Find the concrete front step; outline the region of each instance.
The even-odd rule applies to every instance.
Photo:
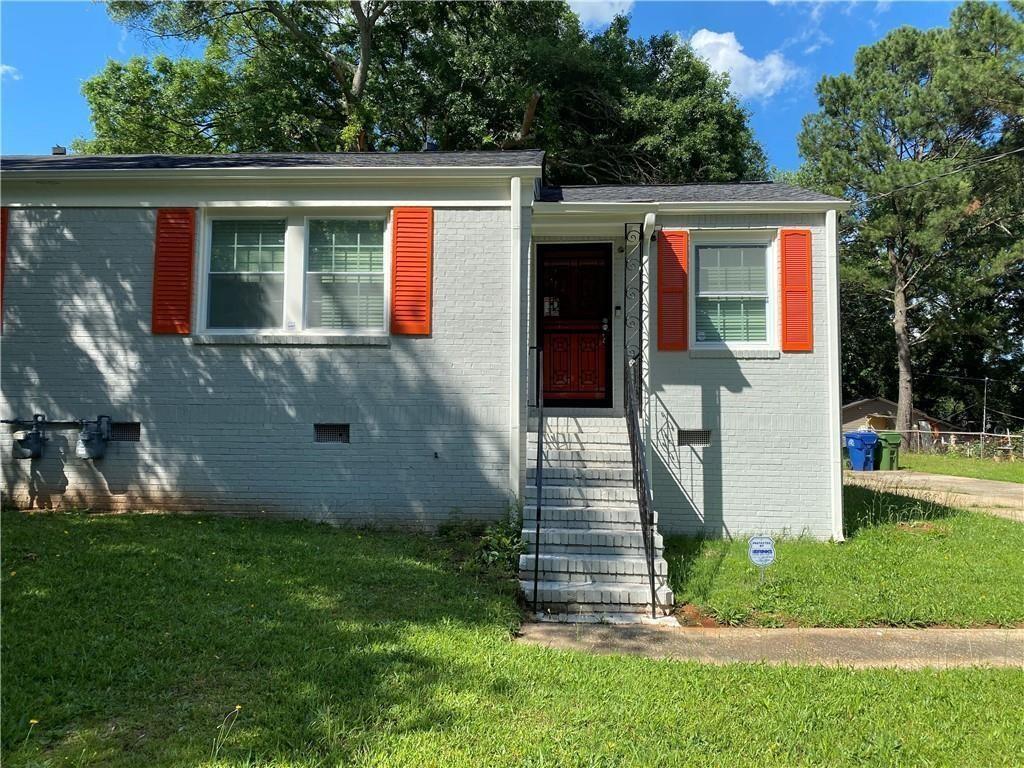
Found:
[[[553,416],[545,420],[543,435],[538,434],[538,420],[530,418],[527,446],[527,482],[524,515],[523,536],[528,551],[520,557],[520,583],[527,600],[532,600],[534,564],[538,565],[538,609],[559,614],[638,614],[650,612],[650,575],[637,503],[626,423],[622,417],[577,417]],[[673,596],[666,584],[667,564],[662,556],[663,538],[655,532],[653,536],[654,577],[658,586],[658,602],[663,609],[671,608]],[[543,487],[540,497],[541,526],[538,544],[534,525],[538,498],[536,461],[538,441],[543,439]]]
[[[617,432],[626,430],[626,422],[624,416],[592,417],[581,417],[557,416],[546,413],[544,421],[546,430],[573,433]],[[538,417],[530,416],[528,422],[528,432],[538,432]]]
[[[591,528],[610,529],[640,530],[640,516],[636,506],[586,506],[581,504],[560,506],[556,505],[543,505],[541,509],[541,527],[572,528],[587,529]],[[536,529],[536,506],[523,508],[523,529]],[[652,522],[657,525],[657,512],[652,514]]]
[[[544,609],[554,612],[641,612],[650,610],[650,590],[648,586],[637,584],[624,585],[611,581],[569,582],[540,580],[538,584],[538,601]],[[671,608],[673,601],[671,589],[662,584],[655,590],[660,614]],[[528,602],[532,600],[533,590],[533,580],[522,580],[521,589]]]
[[[543,468],[543,482],[545,486],[575,484],[590,486],[600,485],[610,487],[632,487],[633,477],[632,467],[578,467],[555,466]],[[535,484],[537,472],[535,466],[529,466],[527,470],[527,481],[531,486]]]
[[[570,449],[562,449],[545,446],[543,457],[544,466],[554,466],[631,469],[632,465],[631,455],[628,446],[620,447],[607,446],[603,448],[585,449],[576,448]],[[527,467],[536,467],[536,446],[531,446],[527,452]]]
[[[546,527],[542,526],[540,536],[540,554],[583,554],[641,556],[645,555],[643,536],[641,531],[610,528],[564,528]],[[529,552],[535,551],[536,534],[535,529],[524,526],[522,536]],[[654,555],[660,558],[663,550],[663,538],[656,531],[653,535]]]
[[[581,485],[553,485],[545,483],[542,492],[541,498],[546,504],[570,506],[574,502],[585,502],[587,506],[636,504],[637,500],[636,491],[629,485],[616,487]],[[537,487],[533,485],[527,485],[525,489],[525,506],[530,506],[538,497]]]
[[[649,579],[647,557],[640,556],[574,555],[557,553],[543,554],[539,558],[538,569],[541,580],[548,581],[584,581],[599,579],[621,583],[632,583],[645,582]],[[520,556],[519,563],[520,579],[533,579],[534,555],[528,553]],[[655,558],[654,567],[656,582],[660,583],[667,578],[667,562],[662,558]]]
[[[628,436],[624,434],[620,435],[603,433],[583,434],[546,433],[544,441],[545,450],[629,450]],[[535,454],[537,442],[537,433],[529,433],[527,440],[527,451]]]

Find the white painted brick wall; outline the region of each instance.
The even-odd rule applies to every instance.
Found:
[[[704,359],[687,352],[653,352],[654,446],[653,486],[660,530],[665,533],[695,533],[710,536],[738,536],[756,533],[786,533],[828,538],[831,534],[829,441],[838,438],[838,424],[831,425],[828,412],[828,372],[824,214],[817,214],[659,217],[659,225],[669,227],[800,227],[812,230],[814,317],[814,352],[782,355],[777,359]],[[677,447],[677,428],[711,429],[713,445],[703,448]]]
[[[74,458],[75,432],[53,432],[43,461],[12,461],[8,432],[2,432],[4,494],[20,506],[204,510],[296,516],[381,525],[433,526],[458,509],[466,516],[497,516],[508,503],[510,319],[509,212],[502,209],[435,209],[432,338],[393,338],[389,347],[194,345],[186,338],[150,334],[154,210],[139,209],[68,209],[11,209],[0,369],[0,413],[26,418],[36,411],[61,420],[108,414],[116,420],[142,422],[140,443],[111,443],[107,457],[93,464]],[[313,422],[351,422],[351,444],[314,444]]]

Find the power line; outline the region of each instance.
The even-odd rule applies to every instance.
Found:
[[[978,159],[973,162],[952,170],[885,192],[870,196],[865,199],[866,202],[889,196],[905,190],[910,189],[974,168],[1020,152],[1024,152],[1024,145],[1022,147],[986,157]]]
[[[1024,151],[1024,146],[1015,149],[981,158],[952,170],[906,185],[864,198],[864,203],[890,196],[899,192],[914,188],[986,164]],[[840,231],[844,233],[856,226],[857,221],[849,221]]]
[[[937,374],[922,372],[916,372],[914,376],[926,376],[935,378],[952,379],[982,382],[987,381],[991,383],[997,383],[1012,384],[1022,380],[1016,379],[1011,379],[1007,380],[1001,379],[997,379],[990,377],[977,377],[961,376],[949,374]]]
[[[1010,418],[1022,421],[1024,421],[1024,417],[1004,412],[992,408],[988,408],[991,412]]]

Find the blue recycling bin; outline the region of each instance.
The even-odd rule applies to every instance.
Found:
[[[852,471],[874,471],[874,455],[879,436],[875,433],[868,431],[845,432],[844,439],[850,461]]]

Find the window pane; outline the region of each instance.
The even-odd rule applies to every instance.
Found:
[[[384,324],[384,275],[318,274],[308,274],[306,278],[307,327],[337,329],[382,328]]]
[[[280,274],[210,274],[209,279],[208,316],[208,328],[264,329],[281,328],[283,324],[284,275]]]
[[[375,219],[323,219],[309,221],[309,249],[307,271],[312,272],[384,272],[384,221]]]
[[[767,340],[767,299],[715,299],[698,297],[696,304],[696,341],[701,342],[755,342]]]
[[[321,219],[309,221],[306,287],[306,327],[329,329],[382,329],[384,324],[384,221],[377,219]]]
[[[214,220],[212,224],[207,327],[219,329],[270,329],[281,328],[283,324],[284,260],[285,220],[244,220]]]
[[[216,220],[212,222],[211,251],[211,272],[240,272],[251,273],[284,272],[284,246],[286,226],[285,220]]]
[[[698,294],[740,293],[767,293],[766,248],[763,246],[731,246],[729,247],[701,247],[697,249],[698,265]]]

